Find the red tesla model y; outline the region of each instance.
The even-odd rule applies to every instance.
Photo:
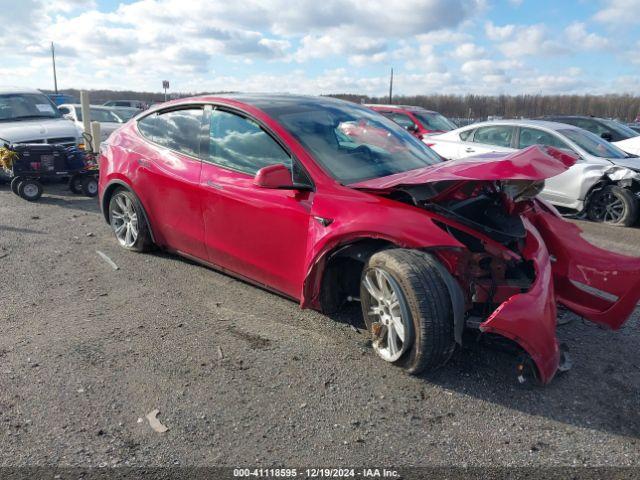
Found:
[[[143,252],[155,245],[282,294],[306,307],[328,312],[336,311],[350,298],[359,299],[374,351],[383,359],[414,373],[440,366],[448,360],[466,328],[507,339],[525,355],[538,379],[548,383],[561,365],[562,354],[556,336],[557,303],[601,325],[617,330],[631,314],[640,298],[640,259],[622,256],[593,246],[582,238],[578,227],[562,219],[552,206],[535,197],[547,179],[564,171],[577,160],[557,149],[534,147],[505,156],[496,155],[446,162],[399,125],[368,108],[335,99],[284,95],[201,96],[162,104],[136,117],[110,137],[100,156],[100,200],[104,215],[122,248]]]

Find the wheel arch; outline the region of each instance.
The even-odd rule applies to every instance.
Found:
[[[153,227],[146,210],[140,198],[129,184],[120,179],[114,179],[109,182],[105,188],[100,201],[100,205],[103,216],[106,222],[109,223],[109,203],[114,193],[119,189],[123,189],[128,191],[134,195],[138,201],[142,210],[143,215],[148,227],[151,238],[154,243],[156,243],[156,237],[154,233]]]
[[[366,261],[370,256],[379,251],[390,248],[403,248],[390,239],[371,235],[354,237],[339,241],[319,253],[312,262],[304,281],[301,305],[304,308],[308,307],[320,310],[324,313],[334,313],[344,301],[348,292],[344,292],[345,282],[355,278],[359,278]],[[341,268],[348,268],[347,276],[340,279],[336,277]],[[353,290],[354,295],[358,295],[357,290]],[[359,289],[359,280],[357,285]]]
[[[398,248],[412,248],[405,245],[400,245],[389,238],[377,236],[360,236],[339,243],[318,256],[305,279],[301,306],[319,309],[322,313],[332,313],[339,309],[349,295],[359,296],[359,286],[361,273],[368,259],[374,254],[383,250]],[[438,257],[434,255],[434,261],[439,274],[447,288],[452,304],[452,310],[454,322],[454,335],[456,343],[461,345],[465,318],[463,293],[459,285]],[[430,253],[428,248],[416,249],[425,253]],[[353,282],[357,280],[355,284],[345,285],[345,282]]]

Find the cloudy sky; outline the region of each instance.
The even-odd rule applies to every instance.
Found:
[[[640,93],[640,0],[190,0],[0,0],[4,23],[0,33],[0,84],[53,88],[48,42],[56,42],[59,88],[105,88],[160,91],[163,78],[171,81],[171,90],[183,92],[232,90],[295,92],[316,94],[337,93],[384,94],[388,87],[389,68],[396,69],[395,92],[399,94],[458,93],[500,94],[505,93]]]

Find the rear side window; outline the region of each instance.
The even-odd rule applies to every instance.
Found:
[[[471,138],[474,131],[474,129],[470,129],[459,133],[459,136],[460,140],[465,141],[471,141]]]
[[[567,144],[555,136],[547,132],[538,129],[521,127],[520,130],[519,144],[518,148],[522,149],[534,145],[540,145],[549,146],[561,149],[571,150]]]
[[[510,147],[513,136],[514,128],[507,126],[488,126],[478,128],[473,138],[473,142],[504,147]]]
[[[211,113],[209,149],[208,161],[221,166],[253,175],[263,167],[276,164],[283,164],[291,170],[292,162],[290,157],[277,142],[256,123],[250,119],[228,112],[220,110],[215,110]]]
[[[200,153],[200,134],[203,112],[203,108],[190,108],[153,114],[143,118],[138,123],[138,127],[143,136],[155,143],[171,149],[191,156],[198,157]]]

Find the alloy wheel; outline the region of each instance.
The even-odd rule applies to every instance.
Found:
[[[379,268],[372,268],[363,276],[362,283],[370,298],[368,315],[371,321],[371,328],[373,336],[373,348],[380,357],[389,362],[396,362],[410,347],[413,336],[413,328],[410,313],[403,294],[399,285],[395,279],[385,271]]]
[[[601,194],[593,200],[592,210],[594,218],[605,223],[618,223],[624,217],[626,209],[624,201],[612,192],[607,192]]]
[[[138,217],[131,200],[128,196],[121,194],[117,194],[112,203],[111,214],[111,226],[120,244],[125,247],[130,248],[136,243],[139,234]]]

